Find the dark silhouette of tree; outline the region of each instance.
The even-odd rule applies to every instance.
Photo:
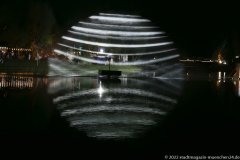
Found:
[[[56,21],[52,11],[49,6],[45,3],[35,2],[36,3],[32,3],[29,9],[29,13],[27,21],[27,32],[29,37],[28,38],[30,45],[31,48],[33,52],[33,54],[35,57],[37,53],[43,56],[50,53],[52,49],[53,45],[55,41]]]

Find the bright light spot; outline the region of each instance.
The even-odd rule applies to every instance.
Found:
[[[104,53],[104,49],[102,48],[100,48],[100,52],[101,54]]]
[[[220,81],[222,77],[221,76],[221,72],[218,72],[218,78]]]
[[[104,90],[101,84],[101,80],[100,83],[99,87],[97,91],[99,95],[100,99],[101,98],[103,93],[104,93]]]

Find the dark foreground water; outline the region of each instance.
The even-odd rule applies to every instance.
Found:
[[[230,79],[210,79],[200,80],[162,79],[152,78],[146,79],[124,78],[112,80],[101,79],[85,77],[76,77],[68,78],[60,77],[40,78],[25,76],[17,76],[1,75],[0,84],[0,136],[1,146],[10,150],[16,150],[23,149],[26,151],[33,150],[40,154],[49,151],[58,150],[57,155],[66,154],[83,157],[83,155],[92,156],[110,157],[114,153],[113,159],[121,157],[145,157],[158,156],[162,159],[164,154],[213,153],[236,153],[240,139],[240,90],[239,81],[234,81]]]

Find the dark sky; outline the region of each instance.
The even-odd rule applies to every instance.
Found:
[[[237,4],[229,1],[224,2],[212,1],[211,2],[203,1],[199,2],[195,1],[190,2],[188,1],[152,0],[34,0],[43,3],[47,3],[52,10],[58,24],[63,31],[75,24],[80,20],[83,20],[92,14],[96,14],[99,12],[114,12],[138,14],[146,18],[151,19],[154,23],[167,32],[171,39],[175,41],[177,46],[183,55],[199,57],[210,57],[225,40],[236,55],[238,53],[240,46],[239,40],[240,16],[240,9]],[[27,6],[29,2],[33,2],[33,0],[6,0],[0,5],[5,5],[10,6],[14,5],[18,8],[23,8]],[[17,19],[21,19],[21,16],[18,16]],[[13,10],[14,13],[17,10]]]

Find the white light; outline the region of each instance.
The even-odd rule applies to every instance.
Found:
[[[103,87],[102,89],[101,80],[100,83],[99,87],[97,91],[99,95],[100,99],[101,98],[104,91]]]
[[[98,112],[106,111],[109,112],[123,111],[139,113],[146,113],[155,114],[164,115],[167,113],[164,111],[159,110],[161,109],[154,108],[150,108],[138,106],[136,107],[132,105],[124,105],[108,106],[104,106],[104,105],[102,106],[84,107],[79,108],[75,109],[72,109],[66,110],[60,115],[64,116],[68,116],[76,114],[82,114]],[[69,107],[68,105],[64,105],[64,107]]]
[[[112,65],[142,65],[154,63],[165,61],[177,58],[180,56],[177,54],[175,55],[173,55],[157,59],[151,60],[142,61],[128,62],[113,62]],[[60,50],[55,49],[54,52],[58,54],[64,55],[68,57],[71,56],[77,59],[92,63],[102,64],[106,64],[105,63],[104,61],[100,61],[87,58],[73,55],[62,51]]]
[[[104,49],[102,48],[100,48],[100,53],[103,54],[104,53]]]
[[[79,23],[85,25],[93,26],[98,27],[108,27],[118,29],[128,29],[126,30],[133,29],[150,29],[157,28],[159,27],[153,26],[141,26],[129,25],[119,26],[121,25],[108,24],[92,23],[88,22],[84,22],[80,21]]]
[[[91,16],[88,18],[102,21],[113,22],[128,23],[132,23],[147,22],[151,22],[150,20],[146,19],[135,18],[119,17],[102,16],[101,16]]]
[[[147,55],[156,54],[168,52],[174,51],[176,50],[175,48],[171,49],[164,50],[158,51],[148,52],[144,52],[128,53],[119,53],[105,52],[101,52],[89,50],[82,49],[78,49],[74,47],[67,45],[59,43],[58,44],[58,45],[72,49],[76,49],[80,51],[88,52],[89,53],[93,53],[107,55],[123,55],[121,56],[128,55],[126,56],[135,55]]]
[[[218,79],[221,80],[221,72],[218,72]]]
[[[164,32],[153,32],[147,31],[143,32],[123,31],[106,30],[97,29],[87,28],[74,26],[70,28],[72,28],[72,29],[83,32],[88,33],[96,34],[105,35],[123,36],[150,36],[155,35],[164,34]]]
[[[119,44],[103,43],[90,41],[82,40],[78,39],[65,36],[62,36],[63,39],[75,42],[82,43],[90,45],[92,45],[104,47],[108,47],[125,48],[136,48],[153,47],[162,46],[171,44],[174,42],[165,42],[159,43],[143,44],[128,44],[130,45],[124,44]]]
[[[168,36],[143,36],[145,37],[139,36],[124,37],[118,36],[112,36],[100,35],[85,33],[78,32],[69,30],[70,33],[77,35],[88,37],[90,37],[102,39],[107,39],[122,40],[149,40],[154,39],[165,38]]]
[[[99,13],[99,15],[104,16],[109,16],[120,17],[124,17],[135,18],[139,18],[142,16],[136,15],[132,15],[118,14],[104,13]]]

